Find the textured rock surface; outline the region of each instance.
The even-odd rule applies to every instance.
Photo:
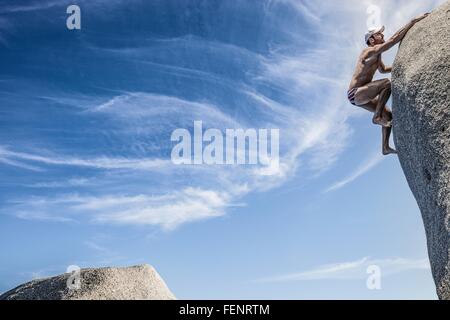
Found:
[[[67,288],[67,280],[71,274],[68,273],[54,277],[36,280],[26,283],[1,295],[0,300],[111,300],[171,300],[175,298],[154,268],[148,265],[137,266],[122,268],[112,268],[82,269],[80,274],[81,284],[80,289],[76,290]]]
[[[450,246],[450,106],[448,97],[450,74],[450,1],[448,1],[412,28],[401,43],[394,65],[392,81],[394,124],[394,140],[399,153],[399,158],[407,180],[420,208],[426,232],[429,257],[438,295],[442,299],[450,299],[450,265],[449,260]]]

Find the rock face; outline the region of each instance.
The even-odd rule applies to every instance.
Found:
[[[450,108],[449,99],[450,61],[450,1],[448,1],[429,16],[415,25],[408,33],[401,43],[393,68],[392,81],[394,125],[394,138],[402,168],[421,211],[426,233],[429,257],[439,299],[450,299],[450,156]]]
[[[167,287],[165,283],[153,267],[146,265],[137,266],[122,268],[113,268],[81,269],[80,276],[80,284],[79,289],[73,288],[69,289],[67,285],[67,281],[72,274],[68,273],[54,277],[36,280],[26,283],[1,295],[0,300],[172,300],[176,298]],[[69,284],[75,283],[69,280]]]

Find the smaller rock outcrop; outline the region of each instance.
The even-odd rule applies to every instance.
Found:
[[[103,268],[81,269],[79,275],[79,287],[73,279],[75,274],[68,273],[48,278],[34,280],[19,286],[1,295],[0,300],[172,300],[176,298],[168,288],[163,280],[152,266],[148,265],[141,265],[132,267],[118,268]]]

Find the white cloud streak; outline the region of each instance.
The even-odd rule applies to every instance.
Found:
[[[230,194],[195,188],[187,188],[180,191],[176,191],[162,195],[121,195],[83,196],[76,194],[60,195],[52,198],[44,197],[34,197],[30,199],[10,201],[9,209],[19,218],[29,220],[39,220],[61,222],[71,222],[75,216],[82,216],[89,217],[91,222],[103,222],[125,224],[150,225],[158,225],[167,231],[173,230],[182,224],[224,215],[226,208],[232,205]],[[59,214],[64,207],[64,215]]]
[[[310,22],[317,24],[321,21],[320,15],[318,12],[314,12],[312,8],[308,6],[307,1],[299,0],[269,0],[269,3],[280,4],[288,5],[295,9],[296,10],[304,17]]]
[[[38,11],[51,9],[57,7],[67,7],[74,2],[70,0],[29,0],[25,3],[10,3],[0,6],[0,13],[17,13]],[[77,3],[78,5],[87,6],[102,6],[119,5],[125,2],[122,0],[98,0],[92,1],[82,0],[78,0]],[[130,2],[134,0],[127,0]]]
[[[44,170],[38,167],[31,165],[26,164],[18,161],[15,161],[6,157],[0,157],[0,163],[2,163],[8,165],[13,166],[24,169],[33,171],[40,172],[44,171]]]
[[[70,1],[64,0],[56,0],[48,1],[45,0],[41,1],[30,1],[29,3],[25,4],[10,4],[0,7],[3,14],[4,13],[8,13],[25,12],[43,10],[49,9],[53,7],[59,6],[63,6],[69,2]]]
[[[381,154],[377,153],[367,160],[355,170],[355,171],[345,178],[341,180],[336,182],[327,188],[324,192],[336,191],[337,190],[344,187],[369,171],[381,162],[384,158]]]
[[[93,179],[81,178],[70,178],[70,179],[58,181],[51,181],[39,182],[31,184],[25,184],[24,186],[31,188],[65,188],[78,187],[91,186],[95,184],[95,180],[94,182]]]
[[[380,268],[382,276],[387,276],[412,270],[429,270],[430,266],[427,258],[421,259],[391,258],[383,259],[372,259],[368,257],[364,257],[364,258],[354,261],[324,265],[313,269],[296,273],[291,273],[283,275],[261,278],[254,281],[257,282],[266,283],[299,281],[320,280],[331,280],[354,279],[363,279],[368,277],[367,270],[368,266],[377,266]]]
[[[104,157],[80,159],[75,157],[45,156],[31,153],[11,151],[6,146],[0,146],[0,162],[21,167],[25,169],[40,171],[38,167],[26,165],[10,159],[12,158],[39,163],[46,165],[59,165],[70,166],[89,167],[99,169],[120,169],[143,170],[154,170],[166,167],[172,163],[168,160],[160,159],[132,159],[123,157],[119,158]]]

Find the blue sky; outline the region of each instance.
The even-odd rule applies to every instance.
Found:
[[[346,102],[346,91],[366,28],[367,8],[372,4],[379,6],[388,37],[417,15],[436,7],[441,1],[345,1],[337,3],[284,0],[248,1],[57,1],[2,1],[0,10],[0,292],[31,279],[65,272],[67,266],[121,266],[145,263],[153,265],[179,299],[436,299],[427,257],[426,242],[420,213],[395,156],[382,158],[380,128],[371,125],[371,116]],[[170,162],[171,132],[178,128],[191,129],[194,120],[202,120],[205,128],[280,128],[280,168],[268,173],[255,166],[176,166]],[[66,29],[66,6],[76,3],[81,7],[81,30]],[[382,271],[381,290],[366,289],[366,267],[377,264]],[[386,64],[392,63],[395,50],[384,56]]]

